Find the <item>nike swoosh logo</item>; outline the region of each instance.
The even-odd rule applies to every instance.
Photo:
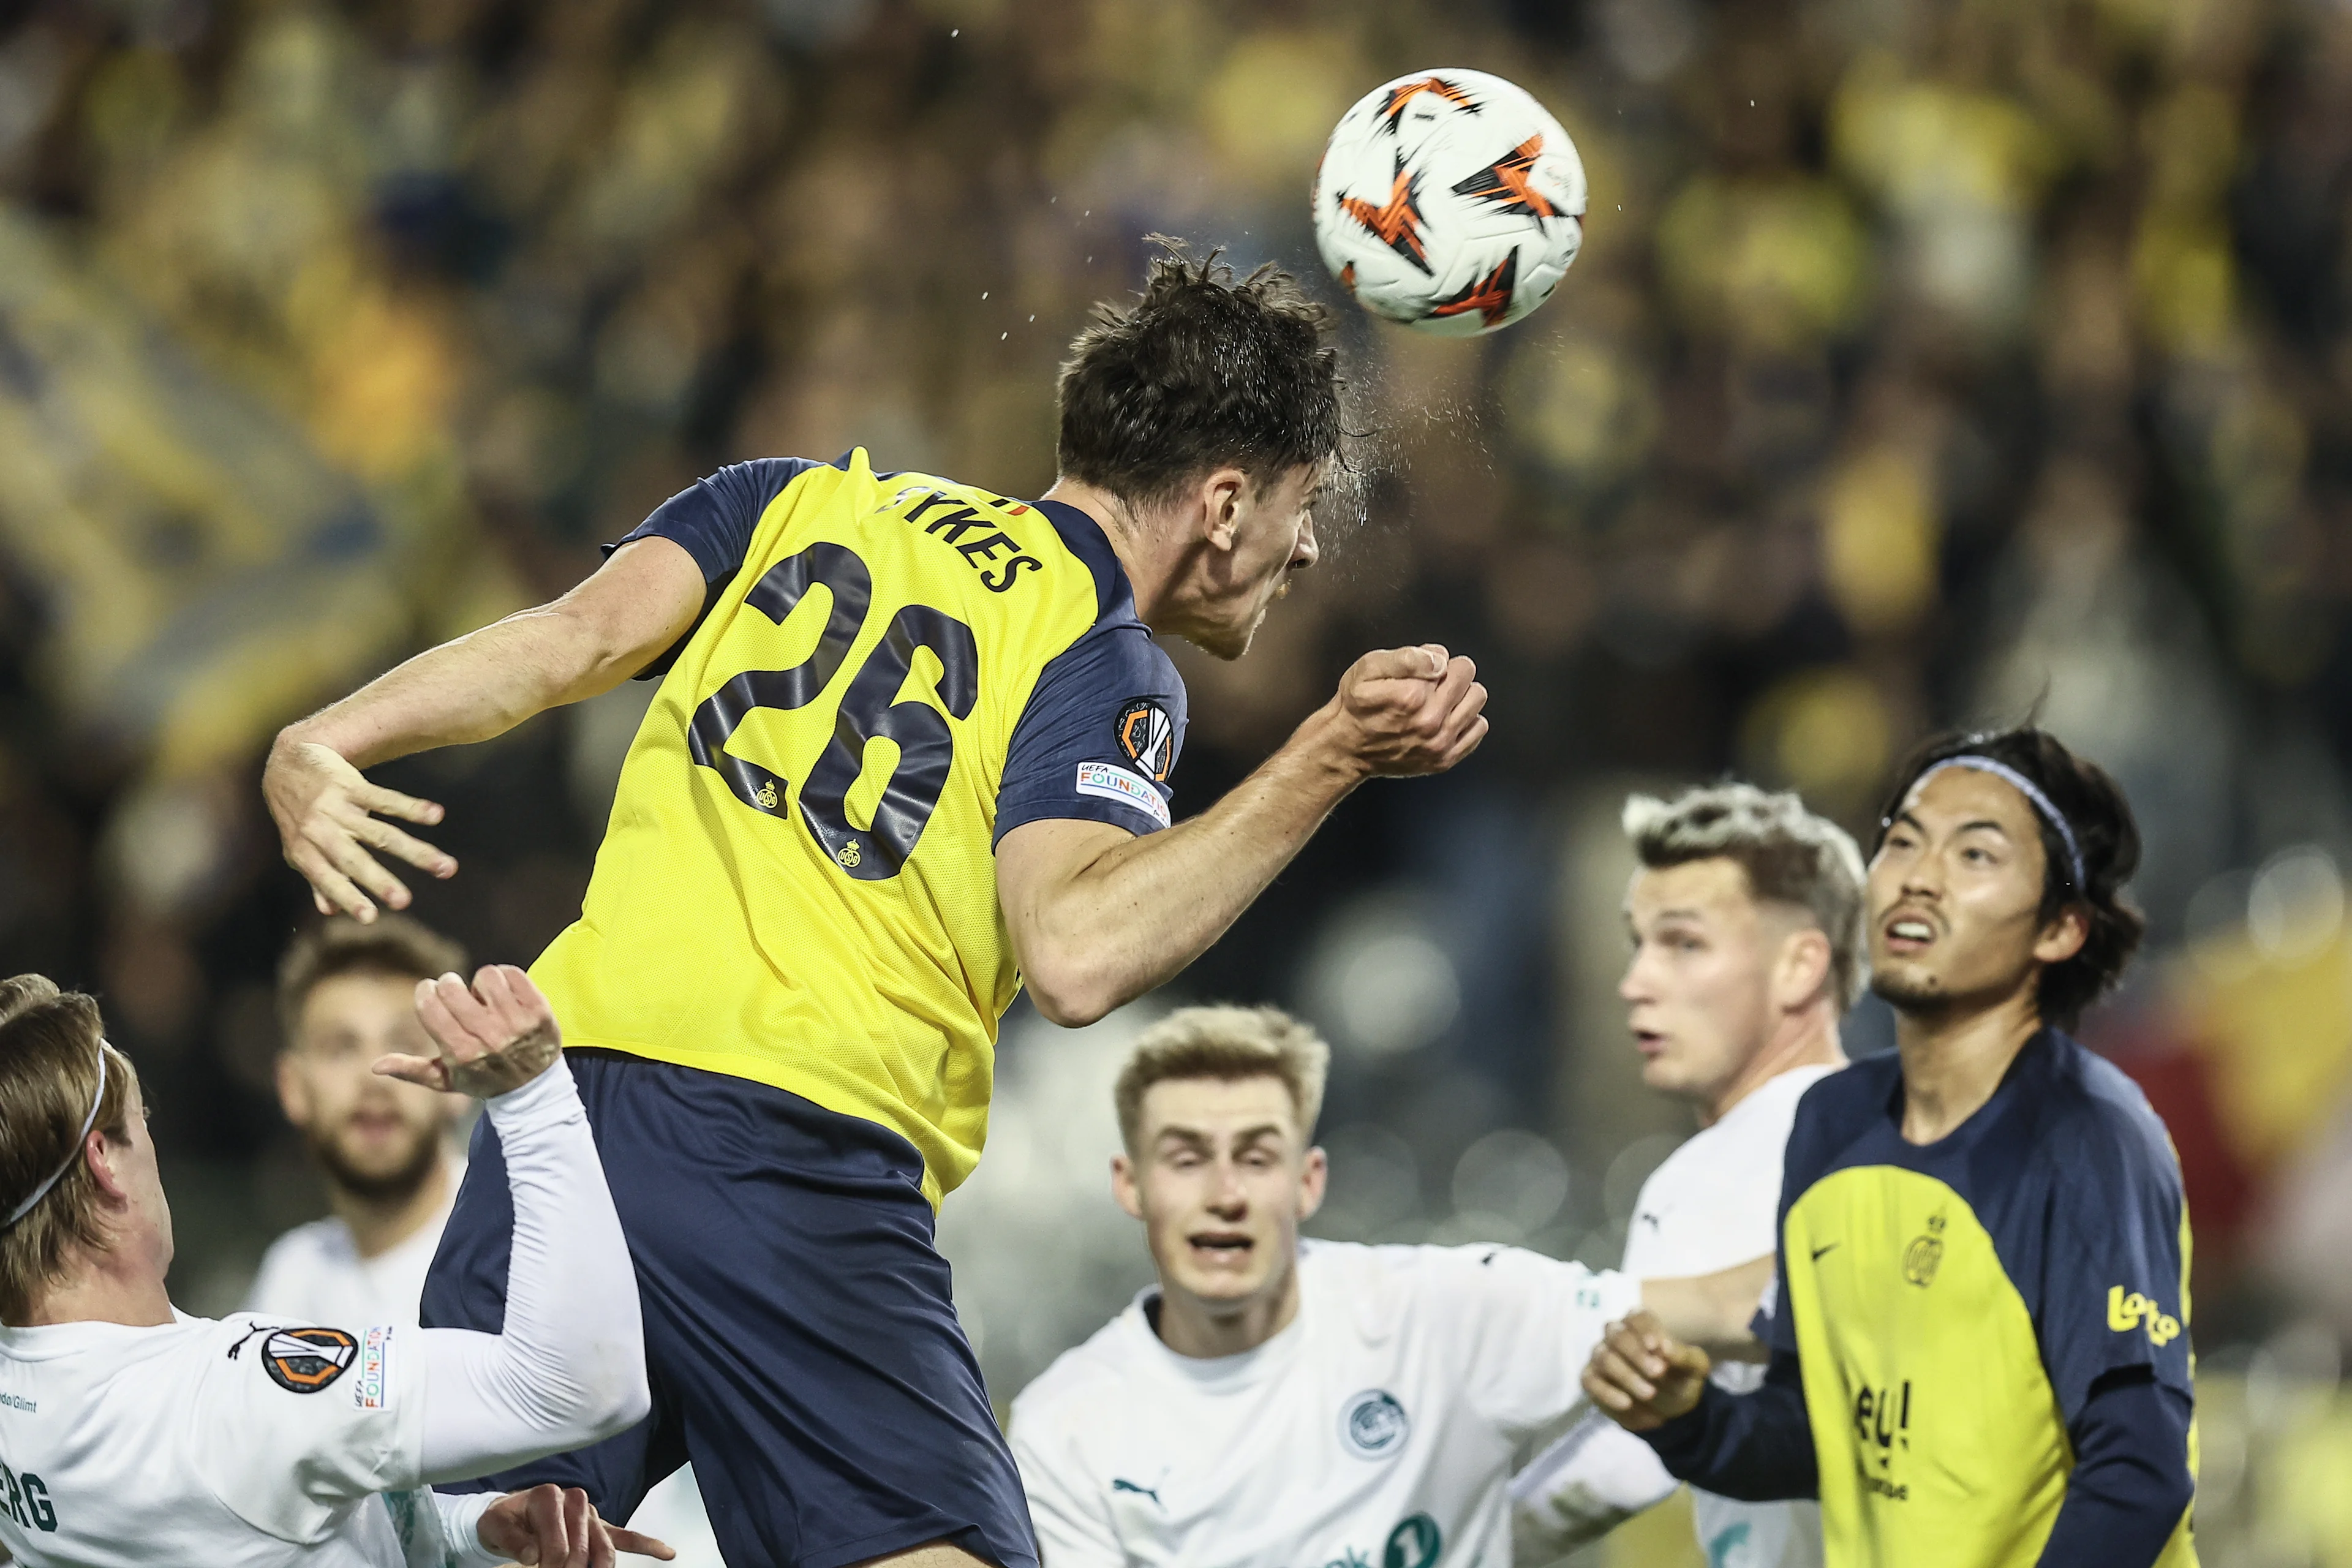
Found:
[[[1811,1250],[1811,1258],[1816,1260],[1843,1243],[1832,1242]]]

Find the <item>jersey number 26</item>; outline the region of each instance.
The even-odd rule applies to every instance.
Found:
[[[937,609],[912,604],[900,608],[841,697],[830,742],[798,790],[799,816],[835,865],[859,881],[896,877],[912,853],[945,787],[952,763],[953,736],[945,718],[926,701],[893,700],[908,677],[917,647],[929,647],[942,666],[937,693],[950,716],[968,718],[978,696],[979,653],[970,626]],[[744,601],[781,625],[814,584],[828,587],[832,603],[824,632],[811,655],[790,669],[745,671],[731,678],[697,709],[688,736],[692,761],[718,773],[739,801],[768,816],[786,816],[791,785],[766,768],[726,752],[729,738],[755,710],[794,710],[813,704],[830,686],[868,617],[873,581],[865,561],[845,546],[820,541],[769,569]],[[871,829],[861,832],[847,819],[846,797],[864,772],[866,742],[877,737],[895,741],[901,754],[874,808]]]

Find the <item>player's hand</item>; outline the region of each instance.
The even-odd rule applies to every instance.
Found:
[[[523,1086],[552,1064],[561,1054],[561,1033],[550,1005],[524,971],[512,965],[486,965],[478,971],[470,989],[456,973],[416,984],[415,1005],[420,1020],[439,1049],[434,1058],[389,1054],[373,1063],[374,1072],[436,1089],[492,1099]]]
[[[1642,1310],[1607,1327],[1581,1377],[1585,1393],[1620,1425],[1633,1432],[1648,1431],[1690,1411],[1698,1404],[1712,1363],[1705,1350],[1681,1343],[1666,1332],[1654,1313]]]
[[[665,1561],[675,1560],[675,1550],[658,1540],[605,1522],[595,1511],[583,1489],[560,1488],[551,1483],[507,1495],[492,1505],[479,1519],[476,1531],[485,1550],[501,1553],[528,1568],[614,1568],[617,1554],[626,1552]]]
[[[397,910],[412,901],[408,889],[369,852],[386,852],[442,879],[456,874],[456,858],[383,821],[377,814],[419,824],[437,824],[445,815],[440,805],[372,784],[353,765],[329,746],[290,739],[291,731],[280,734],[269,752],[263,777],[263,794],[280,836],[284,858],[310,882],[320,914],[347,913],[365,922],[376,918],[376,900]]]
[[[1369,775],[1410,776],[1444,772],[1466,757],[1485,739],[1489,723],[1483,714],[1487,694],[1470,658],[1449,656],[1441,645],[1369,652],[1348,669],[1324,715],[1338,726],[1338,742]]]

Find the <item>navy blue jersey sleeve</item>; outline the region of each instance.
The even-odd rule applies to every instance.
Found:
[[[640,680],[663,675],[745,561],[753,531],[767,506],[800,474],[819,465],[805,458],[759,458],[726,467],[668,499],[632,531],[604,548],[607,555],[631,542],[648,537],[667,538],[688,551],[707,582],[703,613],[677,643],[636,675]]]
[[[1801,1098],[1783,1154],[1783,1173],[1774,1231],[1775,1272],[1771,1289],[1750,1322],[1750,1330],[1771,1352],[1794,1357],[1798,1349],[1793,1316],[1788,1307],[1789,1289],[1784,1240],[1789,1213],[1795,1203],[1822,1176],[1834,1154],[1835,1141],[1829,1129],[1838,1123],[1843,1102],[1853,1098],[1853,1080],[1848,1077],[1849,1070],[1826,1076],[1809,1088]]]
[[[1816,1498],[1819,1490],[1818,1463],[1803,1393],[1801,1365],[1793,1352],[1774,1352],[1764,1383],[1749,1394],[1732,1394],[1708,1382],[1695,1409],[1640,1436],[1651,1445],[1671,1475],[1718,1495],[1752,1502]]]
[[[2116,1073],[2114,1084],[2096,1086],[2080,1113],[2068,1116],[2049,1144],[2058,1163],[2050,1184],[2052,1208],[2039,1314],[2043,1363],[2063,1417],[2070,1425],[2080,1415],[2094,1386],[2119,1373],[2138,1372],[2185,1397],[2193,1397],[2185,1284],[2187,1223],[2179,1168],[2161,1124],[2137,1089]]]
[[[665,537],[685,548],[697,563],[709,584],[719,586],[731,579],[746,559],[751,536],[764,510],[798,475],[820,465],[805,458],[759,458],[728,466],[667,500],[637,527],[609,548],[615,549],[644,537]]]
[[[2068,1429],[2076,1461],[2058,1516],[2040,1558],[2039,1568],[2148,1568],[2161,1557],[2193,1503],[2195,1488],[2186,1459],[2193,1409],[2189,1396],[2157,1381],[2147,1369],[2135,1367],[2097,1382]]]
[[[1172,791],[1167,782],[1181,749],[1187,716],[1183,685],[1170,658],[1132,616],[1112,611],[1044,669],[1012,736],[997,805],[995,838],[1029,821],[1075,818],[1108,823],[1140,836],[1170,826]]]

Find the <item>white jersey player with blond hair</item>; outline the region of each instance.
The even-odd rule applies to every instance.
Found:
[[[597,1520],[584,1493],[547,1486],[512,1493],[446,1497],[428,1489],[606,1436],[641,1417],[648,1403],[635,1275],[551,1013],[521,970],[486,967],[470,988],[455,974],[418,984],[415,1003],[436,1054],[384,1056],[377,1070],[482,1098],[505,1142],[518,1221],[504,1331],[491,1334],[241,1313],[218,1321],[181,1315],[165,1294],[173,1228],[135,1070],[104,1038],[97,1003],[32,974],[0,981],[0,1547],[25,1568],[482,1568],[520,1559],[548,1568],[610,1568],[621,1550],[667,1558],[666,1546]]]
[[[1625,901],[1633,954],[1620,988],[1647,1086],[1691,1104],[1701,1128],[1648,1177],[1635,1204],[1621,1268],[1633,1275],[1704,1273],[1774,1249],[1784,1151],[1801,1097],[1816,1080],[1843,1065],[1838,1022],[1864,987],[1867,968],[1860,852],[1844,830],[1806,810],[1798,797],[1734,783],[1689,791],[1670,804],[1638,795],[1628,801],[1623,822],[1638,862]],[[1595,1410],[1538,1458],[1512,1483],[1522,1558],[1549,1562],[1667,1497],[1679,1486],[1647,1445]],[[1822,1552],[1818,1505],[1810,1501],[1744,1502],[1694,1489],[1693,1516],[1709,1568],[1820,1568]],[[1736,1393],[1761,1381],[1760,1365],[1718,1365],[1716,1380]]]
[[[1726,1349],[1739,1347],[1769,1259],[1706,1279],[1633,1280],[1507,1247],[1374,1247],[1299,1241],[1298,1227],[1322,1200],[1327,1162],[1310,1142],[1328,1052],[1305,1026],[1271,1008],[1194,1007],[1171,1015],[1139,1038],[1115,1093],[1125,1146],[1112,1168],[1116,1199],[1143,1224],[1160,1282],[1086,1343],[1066,1354],[1015,1400],[1010,1434],[1045,1561],[1055,1568],[1182,1563],[1189,1568],[1292,1568],[1313,1563],[1505,1563],[1510,1555],[1508,1471],[1517,1446],[1565,1415],[1579,1400],[1582,1362],[1607,1322],[1638,1302]]]

